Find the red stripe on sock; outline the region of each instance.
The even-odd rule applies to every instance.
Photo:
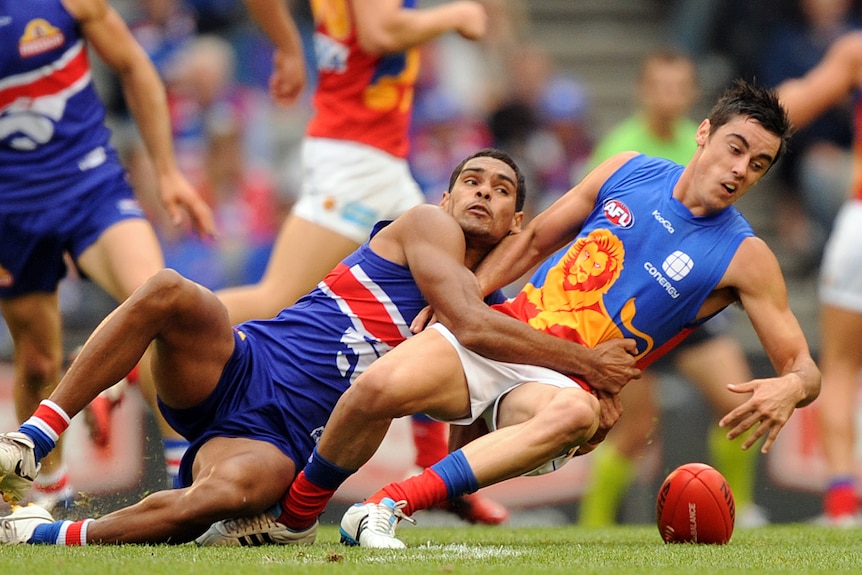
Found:
[[[69,476],[66,472],[58,481],[45,485],[39,483],[38,479],[34,484],[33,488],[42,493],[49,494],[60,492],[69,484]]]
[[[293,482],[288,492],[281,501],[282,512],[278,519],[279,522],[291,529],[302,530],[311,526],[325,510],[327,504],[331,499],[336,490],[325,489],[318,486],[308,480],[303,470]]]
[[[167,457],[166,455],[165,460],[166,466],[173,468],[178,469],[182,461],[182,457]]]
[[[82,538],[82,532],[84,524],[87,520],[83,520],[79,521],[75,521],[68,525],[65,536],[65,545],[70,546],[80,546],[85,544]]]
[[[402,481],[389,484],[366,500],[366,502],[378,503],[385,497],[389,497],[397,502],[403,500],[407,502],[407,506],[402,510],[409,516],[419,510],[427,509],[445,501],[448,497],[448,490],[443,480],[436,472],[429,468],[418,475],[406,479]]]
[[[43,421],[59,436],[69,427],[69,420],[62,414],[57,412],[49,403],[41,402],[32,416]]]

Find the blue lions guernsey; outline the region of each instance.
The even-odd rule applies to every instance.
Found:
[[[180,480],[184,486],[191,483],[191,465],[195,453],[206,440],[219,436],[246,437],[270,442],[280,448],[301,468],[309,456],[337,400],[355,379],[375,360],[411,335],[409,325],[426,303],[408,268],[376,255],[366,243],[340,263],[313,291],[272,319],[251,321],[235,326],[236,348],[223,373],[217,388],[203,404],[187,410],[176,410],[160,404],[167,421],[192,443],[181,465]],[[372,236],[383,226],[379,223]]]
[[[639,364],[643,368],[673,347],[705,320],[697,320],[698,312],[708,295],[714,290],[742,241],[754,234],[750,226],[734,206],[708,216],[696,217],[671,194],[685,167],[666,160],[639,155],[627,162],[607,180],[599,193],[595,208],[586,220],[577,239],[544,262],[514,300],[495,307],[530,324],[535,328],[590,346],[615,338],[628,337],[637,339]]]

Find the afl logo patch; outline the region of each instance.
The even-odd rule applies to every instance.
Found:
[[[620,201],[615,199],[610,199],[605,202],[603,206],[603,210],[606,217],[609,221],[615,225],[625,229],[632,227],[634,220],[633,214],[627,206]]]

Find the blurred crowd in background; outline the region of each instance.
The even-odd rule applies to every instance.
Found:
[[[116,139],[140,198],[160,234],[168,266],[213,289],[256,282],[262,273],[278,226],[290,208],[297,191],[299,142],[310,111],[309,97],[292,108],[277,108],[268,97],[267,82],[271,67],[271,45],[249,17],[242,0],[114,0],[114,4],[154,62],[167,85],[177,154],[183,170],[214,208],[220,236],[209,242],[164,224],[165,215],[155,200],[152,173],[115,79],[106,72],[98,79]],[[530,194],[528,216],[542,210],[579,180],[603,128],[596,124],[590,86],[572,70],[564,69],[542,42],[542,31],[531,24],[529,4],[522,0],[487,0],[491,24],[487,38],[473,43],[451,33],[423,46],[421,76],[417,84],[409,163],[429,202],[439,202],[452,166],[473,150],[490,145],[512,152],[528,175]],[[653,3],[666,21],[668,45],[688,55],[710,76],[701,80],[707,88],[739,76],[776,86],[784,78],[801,75],[817,61],[834,38],[859,24],[860,3],[854,0],[675,0]],[[833,217],[846,189],[852,126],[849,103],[795,136],[789,156],[776,171],[783,191],[776,224],[782,244],[797,256],[786,273],[813,273]],[[314,75],[311,13],[307,0],[287,0],[302,33],[310,78],[307,94],[314,88]],[[76,295],[74,286],[64,287],[69,314],[85,313],[88,298]]]
[[[271,45],[249,18],[242,0],[117,0],[116,5],[162,74],[168,89],[177,153],[183,170],[213,206],[218,218],[219,238],[212,243],[158,225],[169,266],[213,289],[254,282],[260,277],[277,227],[291,206],[297,190],[298,145],[310,110],[308,97],[292,108],[277,108],[268,97],[267,82],[271,67]],[[452,166],[470,151],[492,144],[513,153],[526,170],[531,191],[528,216],[544,208],[578,181],[603,127],[596,125],[590,87],[574,71],[562,68],[542,42],[542,31],[531,25],[529,4],[521,0],[488,0],[491,25],[487,39],[472,43],[451,33],[425,46],[412,128],[411,170],[431,203],[439,201]],[[668,45],[686,53],[699,65],[706,89],[739,76],[771,85],[803,73],[817,62],[833,39],[859,24],[860,6],[856,0],[770,0],[756,3],[733,0],[675,0],[654,4],[665,11]],[[794,257],[787,273],[813,274],[830,224],[847,188],[852,123],[849,102],[796,135],[789,156],[776,171],[783,197],[775,207],[778,238]],[[153,198],[152,176],[114,80],[107,75],[100,81],[112,116],[118,146],[122,150],[135,185],[154,223],[164,218]],[[314,27],[306,0],[287,0],[304,37],[310,80],[309,95],[314,84],[311,35]]]

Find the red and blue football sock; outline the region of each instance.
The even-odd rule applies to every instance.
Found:
[[[178,488],[182,487],[179,476],[181,462],[183,457],[190,445],[188,441],[184,439],[164,438],[162,442],[163,444],[163,451],[168,478],[170,485],[174,488]]]
[[[831,479],[827,487],[824,502],[825,511],[828,517],[833,518],[839,518],[845,516],[853,516],[859,511],[859,500],[856,494],[854,477],[852,476],[837,476]]]
[[[478,481],[469,463],[461,450],[457,450],[416,476],[386,486],[365,501],[379,503],[385,496],[397,501],[405,500],[408,504],[403,510],[405,514],[411,515],[416,511],[432,507],[448,499],[458,497],[478,491],[479,487]]]
[[[293,530],[302,530],[311,526],[324,511],[335,492],[356,470],[351,470],[339,467],[320,456],[315,447],[309,462],[304,469],[299,473],[281,502],[282,511],[277,521]]]
[[[87,544],[86,534],[88,525],[94,519],[86,519],[78,521],[59,521],[37,526],[27,543],[32,544],[44,544],[74,546],[82,546]]]
[[[59,437],[70,425],[70,418],[63,409],[53,402],[47,399],[42,401],[32,416],[19,426],[19,431],[33,440],[35,457],[37,463],[55,448]]]

